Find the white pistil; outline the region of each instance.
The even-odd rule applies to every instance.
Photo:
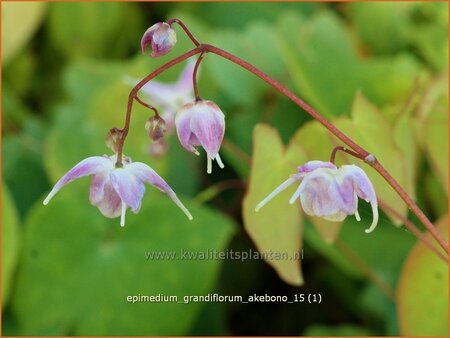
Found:
[[[376,201],[375,203],[371,202],[371,204],[373,215],[373,220],[371,225],[368,230],[367,228],[365,231],[367,233],[368,233],[372,232],[375,228],[378,222],[379,215],[378,212],[378,207]]]
[[[121,217],[120,222],[120,226],[123,227],[124,227],[125,223],[126,205],[126,204],[122,201]]]
[[[356,210],[354,215],[355,215],[356,220],[359,222],[361,220],[358,210]]]
[[[207,173],[210,174],[212,173],[212,159],[208,154],[207,156]]]

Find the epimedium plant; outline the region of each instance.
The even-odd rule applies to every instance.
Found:
[[[335,164],[336,152],[341,151],[370,165],[396,192],[417,217],[448,256],[448,246],[442,236],[414,201],[376,157],[350,138],[313,108],[277,81],[251,64],[234,55],[212,45],[200,43],[183,22],[177,19],[171,19],[166,22],[158,23],[147,29],[141,40],[141,49],[145,54],[149,49],[151,58],[165,55],[171,51],[177,40],[176,33],[173,26],[178,23],[195,46],[193,49],[169,61],[135,84],[129,95],[124,128],[111,128],[107,135],[106,143],[116,155],[100,157],[90,157],[80,162],[60,179],[44,201],[45,205],[66,184],[77,178],[93,174],[90,192],[90,200],[105,216],[113,218],[121,216],[121,225],[125,225],[125,213],[128,208],[138,213],[144,193],[144,182],[149,183],[165,193],[178,205],[188,218],[192,219],[191,214],[184,206],[170,187],[154,170],[142,163],[134,162],[123,154],[124,143],[129,131],[132,108],[134,100],[155,113],[148,120],[146,126],[149,137],[155,142],[161,142],[167,130],[175,127],[180,143],[185,149],[198,155],[197,146],[201,146],[207,154],[207,172],[212,173],[212,160],[216,161],[219,167],[224,168],[219,152],[225,133],[225,115],[213,101],[202,99],[199,93],[197,82],[199,66],[209,52],[228,60],[252,73],[284,95],[309,114],[345,145],[333,148],[328,162],[316,160],[310,161],[298,168],[298,172],[290,177],[258,204],[254,206],[257,211],[284,189],[298,181],[303,180],[290,200],[291,204],[299,199],[306,214],[334,221],[341,221],[348,215],[354,215],[359,222],[358,197],[371,203],[373,215],[373,221],[366,233],[373,231],[378,221],[378,205],[382,204],[377,199],[374,187],[364,171],[355,165],[344,165],[338,168]],[[161,117],[154,106],[143,101],[138,95],[140,90],[147,92],[147,96],[157,101],[160,95],[163,99],[171,89],[158,86],[151,86],[151,80],[163,72],[181,62],[197,54],[198,58],[191,70],[185,71],[180,78],[179,85],[186,94],[190,91],[188,84],[191,80],[195,100],[184,104],[176,110],[170,107],[171,113]],[[440,257],[446,259],[420,232],[411,222],[405,220],[403,224]],[[169,129],[165,119],[169,120]]]

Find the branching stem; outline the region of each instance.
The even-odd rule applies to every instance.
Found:
[[[259,77],[277,91],[288,98],[314,118],[351,149],[351,150],[358,158],[365,159],[371,154],[356,143],[342,132],[313,108],[277,81],[251,64],[234,55],[214,46],[207,44],[200,44],[198,41],[181,21],[177,19],[168,20],[169,24],[176,23],[180,25],[197,48],[195,48],[179,56],[160,67],[147,76],[130,91],[122,137],[119,143],[117,161],[116,166],[121,166],[123,146],[124,142],[129,130],[132,106],[134,100],[139,90],[148,82],[161,73],[188,58],[199,53],[203,54],[207,52],[213,53],[232,62]],[[397,193],[428,230],[444,251],[448,254],[448,245],[434,226],[418,206],[399,184],[387,171],[374,156],[369,163],[386,181]],[[201,58],[196,63],[200,62]]]

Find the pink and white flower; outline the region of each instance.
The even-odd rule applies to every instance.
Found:
[[[216,160],[219,166],[223,168],[224,166],[218,152],[223,140],[225,129],[225,116],[218,106],[212,101],[199,100],[194,102],[188,103],[181,107],[178,111],[175,118],[175,123],[179,139],[182,145],[185,149],[198,155],[199,153],[195,147],[202,146],[205,150],[207,154],[207,172],[212,173],[212,160]]]
[[[318,216],[331,221],[341,221],[345,219],[347,215],[354,215],[359,222],[360,218],[358,211],[358,197],[371,204],[373,215],[373,221],[369,228],[365,230],[368,233],[372,232],[376,227],[378,220],[378,204],[374,188],[368,177],[362,169],[354,165],[344,165],[338,168],[332,162],[311,161],[302,166],[298,167],[298,172],[285,181],[256,206],[256,212],[260,209],[278,194],[297,181],[302,181],[290,200],[290,205],[299,199],[305,213],[311,216]]]
[[[172,27],[168,24],[164,22],[159,22],[147,29],[143,36],[141,40],[141,48],[143,54],[150,46],[152,51],[150,55],[152,57],[157,57],[162,56],[166,54],[173,48],[177,41],[176,34]]]
[[[147,182],[168,195],[177,206],[184,212],[188,219],[192,220],[192,216],[167,183],[151,168],[144,163],[136,162],[132,163],[130,159],[125,157],[121,168],[116,168],[115,164],[116,160],[116,155],[110,157],[106,156],[95,156],[84,159],[67,172],[55,185],[42,204],[47,205],[57,192],[65,185],[76,179],[86,176],[93,176],[91,181],[89,198],[92,205],[98,207],[102,214],[109,218],[115,218],[121,216],[120,225],[124,227],[126,209],[129,208],[135,213],[139,211],[145,190],[144,182]]]

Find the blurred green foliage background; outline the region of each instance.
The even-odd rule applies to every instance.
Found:
[[[205,56],[199,83],[201,96],[215,101],[226,114],[227,128],[222,154],[227,168],[206,175],[205,160],[184,152],[174,135],[167,136],[171,151],[159,158],[150,157],[144,125],[150,113],[135,104],[130,135],[125,145],[126,154],[153,167],[186,202],[196,220],[188,223],[166,198],[149,186],[139,215],[128,215],[126,228],[120,228],[117,220],[105,219],[88,201],[88,178],[68,185],[44,208],[42,198],[66,171],[85,157],[107,153],[103,138],[111,127],[122,127],[129,89],[125,77],[141,78],[167,61],[191,48],[190,42],[177,26],[178,43],[171,53],[157,60],[140,54],[140,37],[151,24],[174,17],[183,20],[201,42],[214,44],[250,62],[290,88],[381,160],[436,224],[447,234],[448,162],[448,4],[443,2],[365,3],[8,3],[2,2],[2,335],[446,335],[448,335],[448,266],[415,239],[393,215],[382,213],[379,227],[369,236],[351,216],[341,225],[303,217],[297,207],[289,206],[287,193],[262,217],[252,213],[255,204],[306,160],[326,160],[337,141],[303,111],[249,73],[214,55]],[[210,293],[244,296],[256,294],[285,295],[321,293],[322,304],[294,303],[134,303],[126,302],[127,295],[204,295]],[[145,251],[304,250],[304,260],[266,263],[262,260],[145,260]],[[404,204],[371,169],[366,167],[380,198],[416,223]],[[158,81],[174,82],[184,65],[179,65],[158,77]],[[360,212],[364,221],[371,219],[371,211],[361,202]],[[337,163],[357,163],[351,158],[340,156]]]

